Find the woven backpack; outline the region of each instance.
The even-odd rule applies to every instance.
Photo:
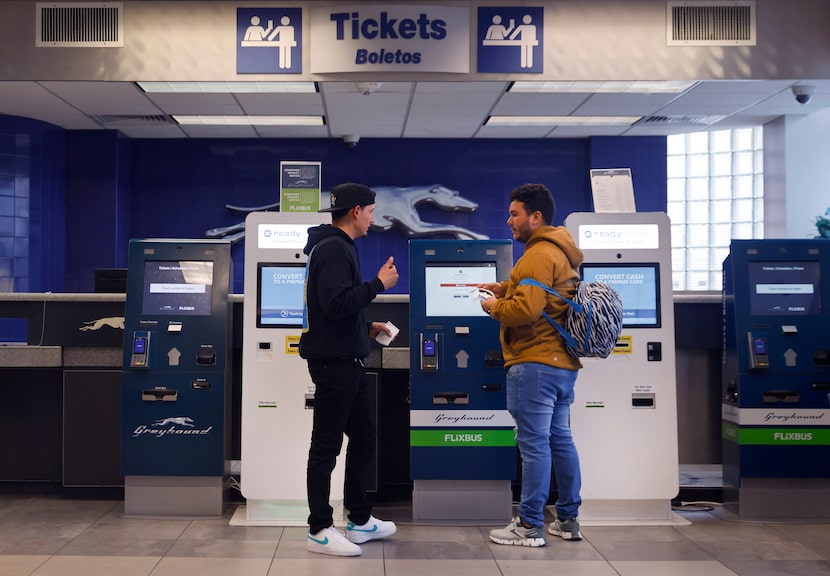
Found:
[[[621,297],[610,285],[600,282],[590,282],[578,281],[573,299],[566,298],[551,288],[533,279],[520,280],[520,284],[537,286],[565,301],[569,306],[565,315],[564,327],[553,320],[547,312],[543,311],[543,315],[559,332],[564,338],[569,354],[576,357],[593,357],[606,358],[611,353],[622,331],[623,306]]]

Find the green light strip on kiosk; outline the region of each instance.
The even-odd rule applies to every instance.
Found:
[[[725,439],[743,445],[830,445],[830,429],[824,428],[740,428],[731,424],[723,424],[722,432]]]
[[[511,429],[415,429],[410,431],[410,447],[466,447],[471,446],[494,447],[504,447],[515,446],[515,431]]]

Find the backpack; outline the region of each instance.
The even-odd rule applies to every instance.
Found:
[[[578,281],[573,300],[564,297],[551,288],[533,279],[526,278],[519,282],[523,284],[539,286],[549,293],[557,296],[569,304],[565,317],[564,328],[554,321],[547,312],[543,311],[543,316],[559,331],[566,343],[568,353],[576,357],[593,357],[606,358],[611,352],[620,336],[622,329],[623,306],[621,297],[610,285],[600,282],[590,282]]]

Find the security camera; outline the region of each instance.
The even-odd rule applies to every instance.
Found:
[[[803,105],[808,104],[811,100],[812,95],[814,91],[814,87],[806,85],[792,85],[792,91],[794,95],[797,102]]]
[[[343,135],[343,141],[347,148],[352,149],[356,147],[360,139],[360,137],[356,135]]]

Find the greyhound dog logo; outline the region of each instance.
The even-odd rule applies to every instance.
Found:
[[[194,420],[189,417],[169,417],[157,421],[153,423],[153,426],[163,426],[176,425],[193,427]]]
[[[99,330],[105,326],[108,326],[114,329],[124,330],[125,326],[125,317],[105,317],[90,321],[83,321],[84,326],[80,327],[79,331]]]
[[[409,237],[422,237],[440,235],[451,235],[458,239],[486,239],[490,237],[459,226],[422,221],[417,209],[420,205],[429,204],[443,211],[472,213],[478,208],[478,204],[462,196],[459,192],[438,184],[428,186],[411,186],[407,187],[381,186],[371,187],[376,194],[375,221],[372,229],[376,231],[387,231],[395,227],[400,229]],[[209,238],[228,238],[232,243],[242,240],[245,234],[245,222],[229,226],[207,230],[204,235]],[[253,207],[245,207],[226,205],[229,210],[245,213],[278,209],[279,203]],[[329,205],[328,192],[324,192],[321,201],[322,206]]]

